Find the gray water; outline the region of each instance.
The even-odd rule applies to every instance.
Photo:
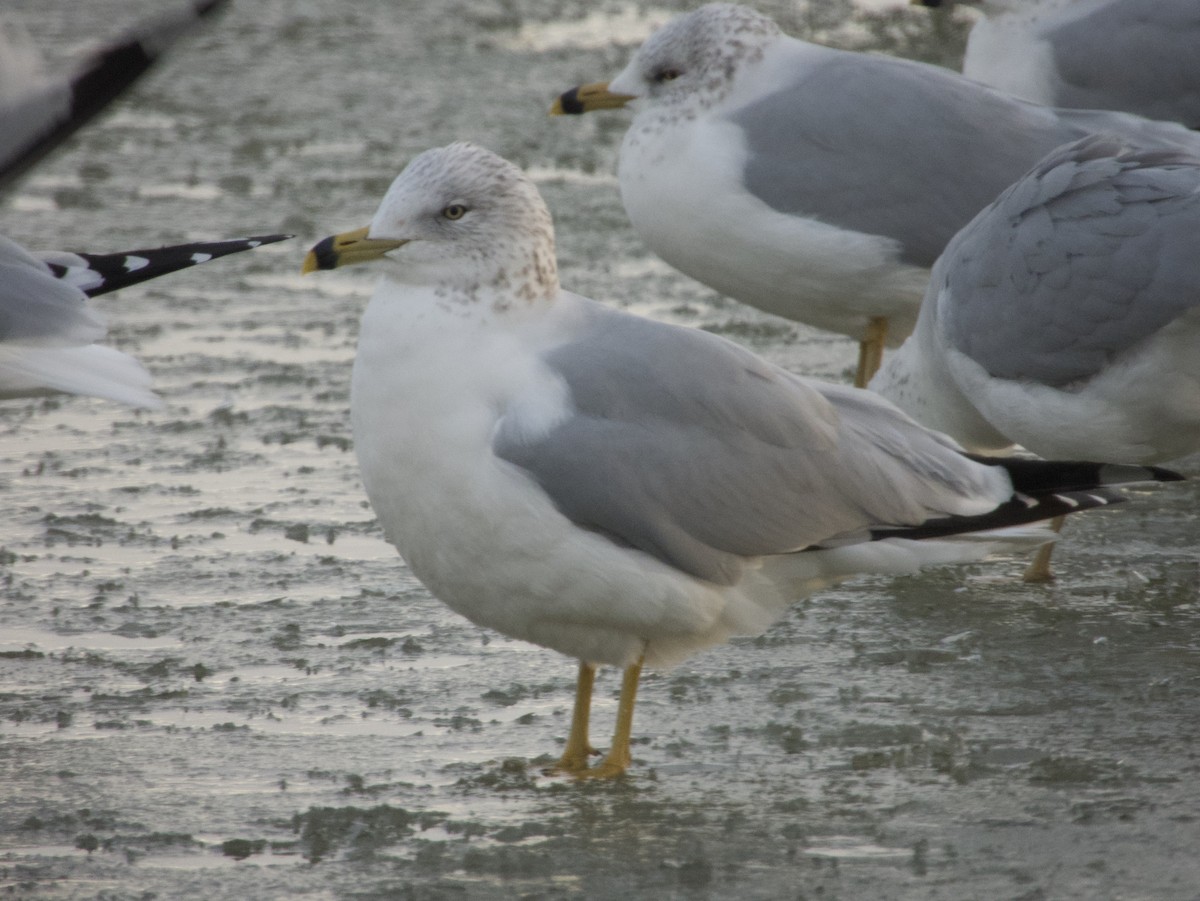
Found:
[[[372,285],[370,272],[298,277],[303,250],[321,236],[365,223],[392,178],[415,152],[459,138],[477,140],[533,170],[557,220],[563,281],[570,288],[655,317],[723,332],[799,373],[844,380],[854,356],[850,343],[744,309],[675,274],[648,255],[625,221],[612,174],[625,115],[548,119],[545,108],[561,89],[614,74],[650,26],[683,3],[639,7],[564,0],[427,2],[238,0],[235,10],[179,50],[112,115],[84,132],[2,200],[0,230],[31,246],[102,250],[286,230],[298,238],[100,299],[117,344],[144,359],[168,403],[150,414],[80,397],[0,405],[0,854],[0,898],[76,899],[418,898],[1188,899],[1200,897],[1200,581],[1197,483],[1136,492],[1130,504],[1073,519],[1058,550],[1058,582],[1035,588],[1018,581],[1024,560],[1004,559],[910,578],[860,580],[802,602],[761,639],[735,641],[644,680],[636,722],[635,767],[617,784],[575,784],[540,773],[564,740],[573,690],[574,662],[475,627],[447,611],[416,582],[381,536],[366,505],[349,441],[347,385],[359,314]],[[834,2],[812,7],[760,3],[794,33],[955,63],[963,29],[907,9],[871,15]],[[57,63],[157,6],[154,0],[5,0]],[[615,706],[616,674],[604,672],[597,689],[596,738],[605,739]],[[628,37],[622,46],[596,37],[613,29]]]

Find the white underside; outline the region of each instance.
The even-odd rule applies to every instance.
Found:
[[[862,340],[870,318],[881,316],[889,318],[889,341],[896,344],[911,331],[928,281],[928,270],[899,262],[899,243],[887,238],[848,230],[799,216],[778,212],[745,190],[739,180],[748,153],[740,129],[708,115],[657,130],[644,112],[634,119],[622,145],[619,175],[622,198],[631,223],[653,251],[677,269],[728,296],[768,312]],[[725,107],[735,107],[776,74],[770,57],[750,77],[739,80],[738,93],[725,101]]]
[[[979,365],[960,354],[950,354],[949,365],[964,393],[975,398],[978,409],[998,429],[1029,450],[1046,458],[1086,458],[1118,463],[1153,463],[1179,458],[1200,448],[1200,310],[1196,308],[1109,363],[1102,372],[1085,382],[1060,389],[1034,383],[991,378]]]
[[[37,396],[52,393],[65,393],[99,397],[141,408],[159,408],[162,404],[161,399],[151,391],[151,377],[136,359],[109,347],[94,344],[78,347],[53,347],[0,344],[0,398]]]
[[[897,353],[890,355],[870,386],[924,424],[945,432],[972,450],[999,452],[1015,444],[1046,458],[1100,460],[1117,463],[1153,463],[1179,458],[1200,449],[1200,308],[1196,308],[1115,359],[1093,378],[1061,389],[1026,380],[998,379],[988,374],[978,363],[953,349],[932,323],[934,316],[923,316],[916,332]],[[950,302],[949,298],[938,297],[938,307]]]

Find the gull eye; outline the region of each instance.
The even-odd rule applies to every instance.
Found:
[[[673,68],[668,68],[656,72],[653,78],[656,83],[663,83],[672,81],[680,77],[681,74],[680,70]]]
[[[457,220],[462,218],[467,212],[467,207],[462,204],[455,203],[449,205],[442,211],[442,215],[449,220]]]

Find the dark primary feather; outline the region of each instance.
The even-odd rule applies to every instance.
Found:
[[[209,242],[198,242],[104,254],[79,253],[47,256],[44,260],[54,276],[78,285],[90,298],[220,257],[288,239],[291,235],[276,234]]]
[[[891,538],[923,539],[942,538],[966,533],[1017,526],[1123,502],[1124,495],[1101,486],[1146,482],[1181,481],[1183,476],[1166,468],[1076,461],[1049,461],[1021,458],[996,458],[966,453],[970,459],[984,464],[1002,467],[1009,474],[1014,486],[1014,498],[983,515],[933,518],[915,527],[872,529],[872,540]]]
[[[169,46],[198,20],[223,6],[228,0],[197,0],[190,11],[174,13],[146,23],[100,50],[66,79],[54,81],[37,89],[9,108],[0,108],[0,191],[121,95],[147,71]],[[86,4],[81,4],[79,10],[87,9]]]

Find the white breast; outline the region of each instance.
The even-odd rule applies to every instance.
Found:
[[[632,224],[653,251],[674,267],[722,293],[766,311],[861,339],[872,316],[889,316],[897,338],[910,332],[929,276],[927,270],[899,262],[899,245],[890,239],[848,230],[797,215],[778,212],[745,190],[741,182],[748,151],[740,128],[715,115],[680,120],[669,110],[649,108],[639,112],[626,135],[621,152],[619,174],[622,199]],[[742,93],[736,92],[724,104],[736,106]]]

